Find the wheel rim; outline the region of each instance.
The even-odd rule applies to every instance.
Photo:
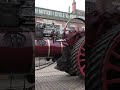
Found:
[[[83,41],[83,42],[80,46],[78,53],[78,66],[79,70],[83,77],[84,76],[85,78],[85,41]]]
[[[120,87],[120,76],[119,78],[120,74],[120,32],[115,38],[112,43],[108,51],[107,52],[105,59],[103,63],[103,66],[102,73],[103,71],[102,76],[102,86],[103,90],[110,90],[108,89],[112,90],[116,88],[114,87]]]

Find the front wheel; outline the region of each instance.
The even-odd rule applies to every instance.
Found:
[[[78,76],[82,77],[80,76],[85,77],[85,37],[81,37],[83,38],[80,38],[73,48],[71,54],[71,61],[74,71],[77,72]]]

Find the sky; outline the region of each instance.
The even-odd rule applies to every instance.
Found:
[[[55,10],[59,11],[68,12],[68,9],[70,5],[70,13],[72,10],[72,4],[73,0],[35,0],[35,6],[38,7],[49,9]],[[85,10],[85,0],[75,0],[76,2],[76,8],[80,10]]]

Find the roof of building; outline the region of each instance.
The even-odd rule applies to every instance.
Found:
[[[81,16],[85,16],[85,11],[76,9],[76,13],[75,11],[76,14]]]

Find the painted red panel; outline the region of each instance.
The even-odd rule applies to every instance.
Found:
[[[23,46],[19,47],[15,47],[9,46],[9,42],[10,43],[12,42],[6,41],[5,42],[4,33],[0,33],[0,73],[29,73],[31,70],[32,66],[34,63],[33,64],[34,57],[33,52],[34,54],[33,45],[33,37],[32,39],[33,34],[27,33],[20,33],[23,34],[26,38],[26,39]]]
[[[53,57],[60,55],[61,55],[64,45],[63,46],[62,42],[55,42],[54,44],[52,40],[45,40],[46,44],[45,42],[45,45],[41,46],[39,43],[39,39],[36,39],[35,42],[35,56],[38,57],[50,57],[48,56]]]

